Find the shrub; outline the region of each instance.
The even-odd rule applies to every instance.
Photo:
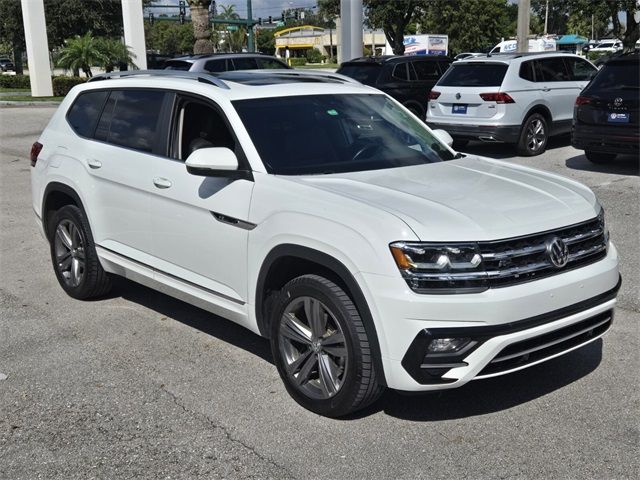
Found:
[[[72,87],[79,84],[85,83],[87,79],[86,78],[76,77],[58,76],[53,78],[53,92],[54,96],[66,96]]]
[[[4,88],[19,89],[30,89],[30,83],[29,76],[23,75],[0,75],[0,87]]]
[[[307,50],[306,54],[306,58],[309,64],[310,63],[321,63],[323,59],[323,57],[322,53],[318,50],[314,48]]]
[[[306,65],[307,61],[306,58],[302,57],[293,57],[289,59],[290,65],[293,67]]]
[[[594,61],[601,57],[606,55],[610,55],[610,53],[606,52],[601,52],[595,51],[597,52],[588,52],[587,55],[587,59],[591,61]]]

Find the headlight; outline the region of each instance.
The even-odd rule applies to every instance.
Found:
[[[456,293],[474,293],[486,290],[488,286],[487,277],[478,245],[469,243],[461,244],[431,244],[415,242],[395,242],[390,245],[391,252],[397,265],[410,288],[419,293],[435,293],[439,294]]]
[[[605,217],[605,213],[604,209],[601,205],[600,208],[598,215],[598,219],[599,225],[602,230],[604,236],[604,240],[608,251],[609,243],[609,232],[607,228],[606,229]]]

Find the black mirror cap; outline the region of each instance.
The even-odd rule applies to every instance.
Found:
[[[253,181],[253,175],[251,170],[217,170],[201,168],[198,168],[190,166],[186,166],[188,173],[196,176],[228,178],[236,180],[243,179]]]

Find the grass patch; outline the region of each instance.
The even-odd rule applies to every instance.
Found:
[[[1,96],[0,101],[30,102],[36,102],[53,101],[58,102],[62,101],[64,97],[57,96],[49,97],[32,97],[29,95],[11,95],[9,96]]]
[[[30,89],[10,88],[8,88],[0,87],[0,93],[25,93],[25,94],[30,92]]]

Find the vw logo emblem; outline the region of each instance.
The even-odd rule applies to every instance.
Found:
[[[461,98],[461,94],[460,93],[456,93],[455,98],[459,100]]]
[[[566,265],[568,261],[569,257],[569,253],[568,248],[561,238],[554,237],[548,241],[546,245],[546,253],[547,257],[553,266],[560,268]]]
[[[623,101],[623,99],[619,97],[618,97],[614,99],[614,106],[619,107],[622,105]]]

